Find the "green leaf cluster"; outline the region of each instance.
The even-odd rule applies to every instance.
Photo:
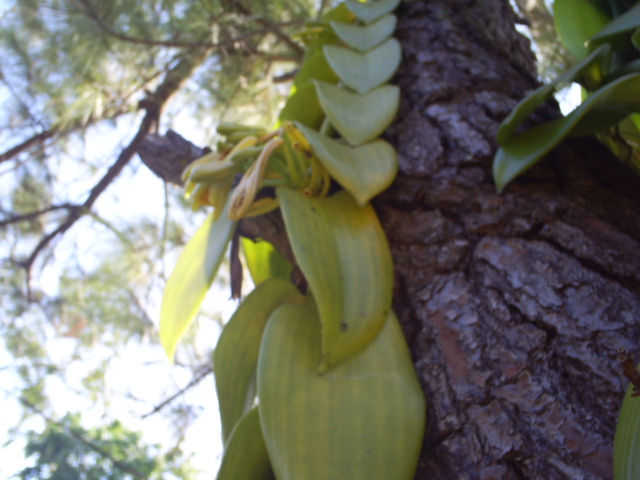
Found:
[[[640,104],[638,98],[638,83],[640,79],[640,52],[634,41],[640,34],[640,5],[629,8],[620,2],[605,2],[593,0],[556,0],[554,7],[556,27],[564,44],[578,60],[577,64],[550,83],[540,87],[523,99],[503,122],[496,137],[499,147],[493,166],[494,179],[499,192],[512,180],[536,163],[565,138],[597,133],[599,137],[616,155],[640,168],[638,145]],[[565,117],[539,125],[523,132],[516,132],[535,109],[547,100],[557,88],[567,82],[576,82],[583,87],[583,103]]]

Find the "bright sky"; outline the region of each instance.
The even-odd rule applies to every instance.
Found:
[[[170,365],[160,345],[147,342],[140,346],[136,343],[126,348],[119,357],[111,359],[106,382],[109,419],[120,419],[129,429],[142,431],[146,442],[163,444],[164,449],[171,448],[174,429],[168,424],[161,413],[141,418],[163,400],[186,386],[192,378],[188,369]],[[117,224],[118,219],[149,218],[158,224],[163,222],[165,197],[163,182],[147,169],[136,156],[116,182],[97,202],[96,209],[109,220]],[[202,478],[214,478],[219,466],[222,450],[218,409],[213,376],[209,375],[176,402],[191,405],[198,413],[198,418],[186,432],[183,448],[186,453],[194,452],[192,463],[195,468],[203,471]],[[91,357],[71,365],[66,372],[67,384],[55,378],[47,386],[57,418],[68,412],[83,412],[83,425],[90,427],[104,422],[105,406],[81,395],[81,381],[96,363],[110,354],[108,349],[97,346]],[[96,261],[96,248],[105,241],[88,228],[88,222],[78,222],[55,247],[56,261],[47,265],[38,280],[45,291],[52,295],[57,292],[58,278],[66,262],[77,254],[88,270]],[[27,465],[23,455],[24,440],[7,444],[0,448],[0,478],[8,478]],[[138,121],[124,120],[118,123],[118,132],[97,131],[87,143],[92,149],[85,153],[113,151],[117,136],[131,134]],[[15,398],[0,390],[0,444],[4,444],[10,438],[6,435],[20,415],[20,407]],[[214,287],[204,302],[204,308],[211,312],[220,311],[226,323],[238,304],[229,300],[229,291]],[[204,355],[213,350],[221,329],[215,321],[204,318],[200,323],[199,333],[196,339],[196,349]],[[59,338],[47,343],[47,349],[52,358],[63,361],[74,348],[73,339]],[[11,356],[0,346],[0,383],[7,391],[18,385],[11,369],[1,369],[12,362]],[[85,179],[71,186],[70,196],[83,199],[89,186],[94,184],[105,172],[99,170],[90,181]],[[149,316],[157,322],[162,291],[152,292],[152,303],[145,306]],[[175,123],[191,134],[191,140],[200,145],[204,144],[203,138],[192,138],[198,130],[186,116]],[[21,428],[41,431],[45,422],[35,417]],[[205,214],[194,214],[187,231],[193,233]],[[10,180],[10,175],[0,177],[0,188],[8,192],[8,185],[1,186]],[[168,273],[173,269],[173,264],[166,264]],[[0,150],[6,149],[0,140]],[[130,397],[145,400],[135,402]],[[173,263],[179,252],[174,252]],[[78,392],[71,391],[76,385]]]

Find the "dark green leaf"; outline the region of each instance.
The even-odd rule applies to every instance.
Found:
[[[494,160],[493,167],[494,178],[499,192],[509,182],[534,164],[566,137],[570,135],[583,135],[593,133],[616,124],[635,111],[640,111],[640,74],[635,74],[624,77],[602,87],[566,117],[542,124],[510,139],[498,151]]]

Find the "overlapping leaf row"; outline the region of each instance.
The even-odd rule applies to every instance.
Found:
[[[265,243],[242,242],[252,276],[262,281],[240,306],[223,331],[213,357],[225,448],[219,479],[310,479],[361,478],[387,480],[412,478],[416,467],[425,421],[425,402],[397,319],[392,311],[393,266],[386,238],[369,200],[389,186],[397,172],[397,154],[391,145],[378,137],[394,119],[399,105],[399,87],[387,84],[400,64],[401,48],[391,36],[397,22],[393,12],[400,0],[346,1],[299,34],[309,47],[289,99],[280,116],[281,126],[273,132],[241,125],[223,125],[219,130],[226,137],[215,152],[191,164],[184,175],[194,206],[213,205],[214,212],[187,247],[167,285],[162,307],[161,338],[170,356],[196,314],[234,228],[236,220],[280,207],[295,258],[309,285],[309,296],[302,296],[286,277],[292,268]],[[343,190],[329,196],[331,181],[339,182]],[[262,187],[272,187],[276,195],[256,196]],[[233,178],[243,176],[234,190]]]

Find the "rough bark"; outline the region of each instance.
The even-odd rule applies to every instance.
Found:
[[[400,174],[394,185],[375,203],[389,237],[396,267],[395,307],[401,318],[429,405],[429,423],[417,479],[612,479],[612,446],[616,420],[626,384],[614,359],[619,345],[635,351],[640,332],[637,319],[640,312],[640,211],[633,178],[592,139],[580,139],[564,146],[499,196],[491,179],[491,160],[495,150],[494,138],[500,121],[526,92],[534,87],[535,71],[529,47],[514,29],[514,16],[507,0],[406,2],[400,10],[398,35],[405,55],[397,80],[404,92],[399,119],[386,134],[400,153]],[[552,107],[539,115],[553,115]]]
[[[612,479],[612,448],[616,420],[627,382],[614,358],[618,346],[635,352],[640,334],[640,181],[595,140],[588,138],[569,141],[498,196],[492,180],[491,167],[498,125],[522,96],[536,86],[534,61],[528,42],[516,32],[514,14],[507,0],[433,0],[405,2],[400,6],[397,36],[403,46],[404,60],[396,78],[403,91],[399,118],[385,134],[399,151],[400,173],[394,185],[374,202],[387,233],[395,262],[394,308],[402,322],[428,404],[428,426],[416,480],[507,479]],[[260,236],[272,242],[288,257],[292,256],[278,212],[241,222],[240,231],[250,237]],[[559,114],[550,104],[536,113],[537,122]]]

